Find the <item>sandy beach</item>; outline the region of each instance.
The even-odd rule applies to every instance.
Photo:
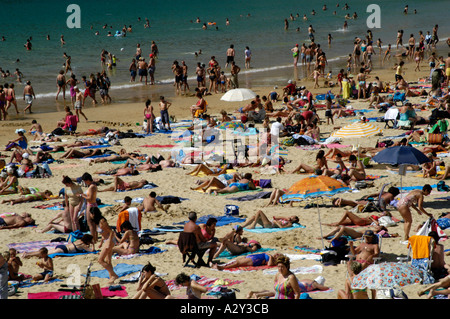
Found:
[[[271,233],[244,232],[245,237],[259,241],[263,247],[292,256],[291,269],[304,269],[305,273],[300,272],[296,277],[313,279],[320,275],[325,278],[325,285],[331,288],[327,291],[309,293],[313,299],[336,299],[338,290],[343,289],[347,276],[346,265],[324,266],[317,260],[301,259],[305,252],[297,247],[322,249],[322,241],[317,238],[320,233],[317,208],[304,208],[305,203],[294,203],[293,207],[286,205],[266,207],[268,199],[261,199],[243,202],[229,200],[230,197],[238,197],[240,193],[221,196],[214,196],[191,190],[199,177],[187,175],[192,166],[167,168],[157,172],[141,172],[139,176],[123,177],[127,182],[145,178],[159,187],[152,189],[159,196],[173,195],[189,199],[177,204],[171,205],[167,212],[145,213],[142,219],[142,229],[152,229],[160,225],[167,226],[186,221],[189,211],[196,211],[199,217],[206,215],[223,216],[225,205],[232,204],[239,206],[240,217],[248,218],[261,209],[268,217],[297,215],[303,228]],[[184,268],[179,250],[175,245],[166,245],[164,241],[177,239],[179,233],[167,232],[151,237],[159,241],[150,246],[158,247],[164,252],[127,258],[113,258],[113,264],[144,265],[150,262],[165,281],[173,280],[181,272],[230,282],[239,281],[231,287],[239,289],[236,296],[242,300],[252,290],[272,290],[276,267],[269,270],[244,271],[236,273],[205,268]],[[95,107],[88,105],[83,109],[90,122],[81,119],[77,130],[81,132],[106,126],[126,131],[140,132],[143,119],[144,100],[137,103],[108,105]],[[32,202],[10,206],[2,204],[2,212],[30,213],[38,226],[0,231],[1,251],[7,251],[8,244],[50,240],[59,237],[67,237],[68,234],[38,233],[53,217],[56,211],[32,208],[44,202]],[[63,186],[61,176],[80,177],[83,173],[119,167],[111,163],[89,165],[88,161],[76,159],[64,159],[62,164],[51,163],[52,177],[41,179],[21,178],[19,184],[26,187],[36,186],[41,190],[47,189],[57,195]],[[57,291],[69,275],[67,271],[69,265],[77,264],[83,274],[92,261],[92,271],[104,270],[97,261],[98,254],[86,254],[78,256],[53,258],[55,273],[61,281],[52,282],[19,289],[10,299],[27,299],[29,294]],[[42,126],[45,132],[51,132],[56,126],[56,122],[64,117],[64,112],[28,114],[16,121],[13,115],[10,121],[0,122],[0,144],[4,145],[16,136],[15,129],[22,128],[28,131],[34,118]],[[147,148],[142,145],[175,145],[168,134],[156,134],[151,137],[122,139],[121,144],[108,148],[117,151],[124,147],[127,151],[151,155],[159,153],[165,157],[169,156],[171,148]],[[400,186],[400,176],[386,170],[386,165],[372,163],[373,167],[365,169],[367,173],[383,177],[373,181],[373,187],[338,195],[347,199],[357,199],[367,194],[378,192],[383,184],[389,183],[393,186]],[[111,225],[116,225],[117,213],[111,212],[126,195],[135,198],[148,196],[150,190],[137,190],[128,192],[102,192],[97,195],[103,203],[113,205],[100,209]],[[239,168],[239,173],[252,173],[254,179],[271,179],[273,188],[286,189],[308,174],[281,174],[275,175],[263,174],[260,168]],[[172,104],[169,113],[179,121],[190,118],[189,107],[198,101],[194,96],[165,96]],[[222,109],[233,115],[238,115],[233,112],[249,102],[225,102],[220,100],[222,93],[205,96],[208,103],[208,114],[218,117]],[[403,237],[383,239],[381,258],[385,261],[396,261],[396,257],[407,255],[407,246],[401,243]],[[317,150],[309,151],[293,146],[287,148],[287,171],[294,169],[301,161],[313,166]],[[436,218],[448,208],[448,201],[435,199],[447,195],[434,190],[425,200],[424,208]],[[328,202],[328,206],[319,208],[322,223],[336,222],[345,209],[331,207]],[[436,179],[418,177],[412,172],[402,178],[402,186],[413,186],[438,183]],[[425,61],[421,72],[414,72],[414,63],[407,63],[404,77],[409,82],[414,82],[430,73]],[[334,125],[320,124],[321,138],[327,138],[335,127],[350,124],[350,120],[360,118],[356,117],[335,119]],[[364,147],[374,147],[380,136],[375,136],[365,139],[347,139],[341,142],[345,145],[360,145]],[[22,258],[23,265],[19,271],[30,276],[42,271],[36,266],[36,258],[27,259]],[[382,81],[393,82],[394,70],[374,70],[369,76],[372,81],[377,74]],[[314,95],[326,93],[328,89],[323,87],[314,90],[312,79],[296,81],[298,86],[306,86]],[[410,299],[425,299],[416,293],[423,286],[415,284],[402,288]],[[396,129],[384,129],[384,123],[373,122],[383,130],[383,136],[397,136],[405,131]],[[130,298],[136,293],[137,283],[122,284],[126,289],[127,296],[110,298]],[[413,211],[412,235],[417,227],[427,219]],[[235,223],[216,228],[216,237],[221,237],[228,233]],[[108,278],[92,277],[91,284],[98,284],[102,287],[108,287]],[[273,86],[252,88],[255,93],[263,96],[273,90]],[[368,103],[360,100],[350,100],[354,109],[366,109]],[[389,232],[403,235],[403,223],[389,228]],[[423,104],[424,97],[409,98],[411,103]],[[64,143],[73,142],[75,137],[66,135],[61,137]],[[384,116],[376,110],[364,115],[368,117]],[[172,290],[173,295],[184,295],[184,288]],[[402,220],[398,210],[391,210],[393,217]],[[432,110],[422,110],[419,115],[426,118]],[[40,144],[32,141],[31,135],[27,134],[30,146]],[[329,232],[333,228],[322,225],[323,233]],[[2,151],[8,162],[11,153]],[[19,195],[6,195],[2,199],[15,198]],[[324,120],[324,109],[317,112]],[[330,90],[337,95],[339,88],[335,87]],[[112,176],[104,176],[105,181],[112,181]],[[445,256],[446,263],[450,263],[450,257]],[[374,213],[361,213],[365,217]],[[282,105],[280,100],[274,107]],[[357,227],[359,231],[367,227]],[[281,87],[276,90],[282,94]],[[157,100],[152,104],[157,107]]]

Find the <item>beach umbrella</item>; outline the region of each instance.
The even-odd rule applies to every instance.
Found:
[[[221,98],[221,100],[225,101],[234,102],[243,101],[255,98],[256,97],[256,93],[249,89],[243,88],[236,88],[238,89],[233,89],[226,92]]]
[[[402,287],[417,283],[425,283],[424,281],[425,276],[423,271],[414,267],[410,264],[397,262],[387,262],[379,264],[374,264],[370,265],[353,278],[351,287],[354,289],[362,289],[366,288],[371,289],[384,289],[396,287]]]
[[[373,136],[382,133],[381,129],[375,125],[370,123],[363,123],[357,122],[343,127],[337,131],[332,133],[330,137],[351,138],[361,138]]]
[[[326,196],[332,196],[338,193],[343,192],[350,190],[350,188],[342,182],[328,176],[322,175],[319,176],[313,175],[306,177],[295,183],[290,187],[281,198],[281,202],[300,201],[306,199],[315,198],[317,199]],[[322,242],[322,248],[324,248],[323,234],[321,224],[319,204],[317,202],[318,216],[320,229]]]
[[[389,147],[377,153],[372,159],[374,161],[381,164],[385,164],[398,165],[402,168],[401,166],[406,165],[419,165],[432,161],[426,155],[415,147],[407,146],[392,146],[394,147]],[[402,180],[403,172],[399,172],[400,174],[400,183],[401,181],[400,191],[402,188]]]
[[[372,159],[374,161],[381,164],[402,165],[402,164],[419,165],[432,161],[426,155],[415,147],[407,146],[392,146],[394,147],[389,147],[377,153]]]

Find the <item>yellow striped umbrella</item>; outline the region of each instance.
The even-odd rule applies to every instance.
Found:
[[[346,126],[331,134],[332,137],[349,138],[356,138],[367,137],[382,133],[382,130],[377,126],[370,123],[363,123],[357,122]]]

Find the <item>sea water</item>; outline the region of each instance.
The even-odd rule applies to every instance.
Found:
[[[94,1],[80,0],[66,1],[38,0],[2,1],[2,17],[3,27],[0,33],[6,40],[0,43],[0,67],[13,73],[17,67],[24,75],[23,82],[30,79],[38,98],[47,102],[36,103],[35,112],[46,112],[60,110],[61,102],[54,102],[56,91],[56,76],[63,66],[65,52],[72,57],[72,69],[77,78],[101,71],[100,54],[104,48],[118,58],[117,66],[108,72],[112,83],[111,96],[115,102],[138,102],[169,92],[174,93],[171,66],[174,60],[187,62],[190,87],[196,86],[195,69],[197,62],[207,64],[212,55],[224,69],[226,60],[226,51],[232,43],[236,51],[236,64],[241,67],[240,80],[241,87],[283,85],[295,76],[300,79],[310,76],[302,65],[294,72],[291,48],[297,44],[310,43],[307,30],[310,24],[315,30],[315,42],[320,44],[329,62],[326,71],[332,70],[335,75],[345,64],[346,58],[353,48],[354,37],[365,38],[368,29],[367,18],[372,14],[366,10],[371,3],[380,7],[380,28],[371,29],[374,39],[381,39],[385,48],[391,42],[395,53],[396,30],[404,30],[403,43],[407,43],[410,34],[414,34],[417,40],[419,29],[425,34],[438,24],[441,42],[445,41],[450,33],[450,27],[446,13],[450,8],[450,2],[446,0],[408,1],[409,15],[403,14],[404,2],[383,0],[339,1],[272,0],[246,1],[233,0],[223,1],[182,0],[124,1]],[[131,83],[128,68],[136,50],[136,43],[140,44],[147,61],[150,50],[151,41],[155,41],[159,50],[155,74],[156,86],[143,86],[140,82]],[[72,12],[66,12],[69,4],[77,4],[80,9],[80,28],[68,28],[67,20]],[[124,37],[107,37],[108,32],[114,34],[125,26],[131,26],[133,31]],[[244,69],[244,50],[247,45],[252,52],[251,69]],[[355,11],[359,17],[355,20],[348,20],[348,29],[343,29],[346,13],[352,16]],[[15,82],[17,96],[21,98],[24,84]],[[31,37],[32,51],[25,50],[24,44]],[[16,81],[14,77],[0,79],[1,83]],[[327,42],[328,33],[333,37],[330,47]],[[143,27],[147,18],[150,22],[150,28]],[[284,19],[289,21],[289,29],[284,28]],[[62,46],[60,40],[62,34],[66,43]],[[375,56],[374,67],[380,66]],[[207,23],[207,30],[202,29],[203,23]],[[344,11],[345,2],[350,8]],[[322,10],[323,5],[327,5],[327,11]],[[442,53],[446,55],[447,45]],[[229,74],[229,67],[223,70]],[[202,54],[195,56],[200,49]]]

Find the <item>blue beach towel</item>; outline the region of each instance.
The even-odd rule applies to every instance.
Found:
[[[286,228],[264,228],[260,226],[258,226],[254,229],[243,228],[246,231],[257,233],[271,233],[275,232],[286,231],[301,228],[306,228],[306,226],[299,224],[294,224],[294,226]]]
[[[122,277],[133,273],[141,271],[143,267],[143,265],[139,265],[120,263],[113,267],[114,271],[118,276],[118,277]],[[104,278],[109,278],[109,274],[108,274],[107,270],[98,270],[100,271],[95,271],[91,272],[91,276],[93,277]]]

